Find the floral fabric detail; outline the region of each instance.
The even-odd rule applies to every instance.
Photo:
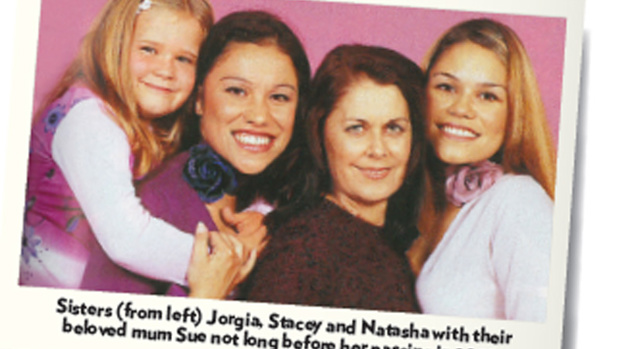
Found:
[[[61,104],[58,104],[51,110],[47,113],[44,119],[44,123],[45,127],[44,128],[46,133],[54,133],[60,122],[66,114],[65,110],[65,106]]]
[[[54,160],[51,148],[58,128],[66,116],[79,102],[92,98],[97,98],[95,94],[83,86],[77,85],[71,87],[61,96],[47,107],[40,118],[33,123],[30,140],[28,177],[24,215],[24,226],[22,235],[19,284],[34,286],[77,288],[88,254],[88,249],[94,239],[80,206],[58,165]]]
[[[83,88],[72,88],[61,98],[50,105],[45,112],[43,120],[45,133],[55,133],[57,127],[73,106],[83,100],[92,96],[91,92]]]
[[[236,188],[237,184],[235,173],[232,167],[207,145],[203,143],[192,147],[190,150],[190,155],[184,168],[183,173],[183,178],[198,194],[201,200],[206,203],[212,203],[222,198],[225,193],[231,193]]]
[[[38,258],[38,250],[42,241],[40,237],[36,235],[33,227],[26,225],[25,226],[22,239],[22,251],[21,255],[25,263],[29,263],[31,258]]]
[[[493,185],[503,174],[503,170],[501,166],[488,160],[472,164],[449,166],[447,170],[446,191],[447,198],[450,202],[458,207],[462,207],[463,205],[479,196]]]

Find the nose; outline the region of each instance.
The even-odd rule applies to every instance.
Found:
[[[388,151],[385,142],[385,137],[380,130],[375,131],[377,132],[372,132],[369,136],[369,142],[367,150],[367,156],[374,158],[382,158],[387,156]]]
[[[472,106],[473,101],[473,97],[468,93],[461,93],[455,95],[451,105],[450,105],[448,110],[451,115],[467,118],[471,118],[474,116],[474,112]]]
[[[161,78],[170,79],[174,77],[174,58],[172,57],[162,55],[162,56],[158,57],[156,64],[155,70],[155,74]]]
[[[269,109],[268,102],[262,98],[258,97],[252,99],[250,103],[246,109],[244,113],[244,118],[248,124],[252,124],[256,126],[262,126],[267,124],[270,117],[270,113]]]

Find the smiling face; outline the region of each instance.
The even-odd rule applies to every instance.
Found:
[[[162,8],[154,7],[140,13],[137,19],[130,49],[129,63],[131,84],[141,116],[147,118],[155,118],[165,116],[179,109],[189,96],[193,88],[195,77],[195,65],[200,44],[204,37],[204,33],[198,21],[188,13]]]
[[[507,73],[506,69],[495,53],[471,42],[458,43],[445,51],[430,70],[427,88],[427,135],[439,159],[448,164],[458,164],[473,163],[491,158],[501,148],[504,138],[508,112]]]
[[[384,218],[389,197],[399,189],[403,182],[409,158],[412,136],[408,105],[400,90],[394,85],[380,85],[365,77],[352,83],[325,121],[324,130],[325,149],[332,180],[332,194],[343,206],[352,207],[361,212],[368,208],[381,208],[378,217]],[[379,221],[377,225],[382,225],[383,221]]]
[[[298,98],[298,83],[295,69],[289,56],[281,52],[276,46],[271,44],[261,45],[250,43],[230,43],[206,77],[195,110],[201,116],[201,132],[203,137],[215,151],[228,161],[239,171],[246,174],[256,174],[261,172],[283,152],[290,140],[292,135]]]

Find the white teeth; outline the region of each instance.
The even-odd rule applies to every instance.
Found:
[[[449,134],[461,137],[468,137],[473,138],[477,136],[476,134],[470,131],[461,128],[457,128],[449,126],[443,126],[442,129],[445,132]]]
[[[240,143],[248,145],[261,146],[269,144],[272,140],[268,137],[261,136],[246,134],[235,134],[234,136]]]

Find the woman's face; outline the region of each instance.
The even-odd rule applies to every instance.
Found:
[[[274,45],[260,45],[249,43],[230,43],[206,77],[197,102],[196,111],[201,117],[201,132],[204,139],[214,150],[229,162],[239,171],[246,174],[256,174],[261,172],[282,153],[291,139],[298,99],[298,83],[296,73],[291,59]]]
[[[386,205],[388,198],[398,190],[404,179],[409,158],[412,136],[408,105],[400,90],[394,85],[380,85],[369,79],[365,78],[354,82],[327,117],[324,127],[324,139],[326,153],[332,180],[332,194],[340,201],[356,207],[369,207],[377,204]]]
[[[471,42],[464,42],[452,46],[441,55],[429,73],[429,79],[426,90],[427,94],[427,135],[439,159],[445,163],[452,164],[473,163],[491,158],[501,148],[504,138],[508,113],[507,70],[495,53]]]

